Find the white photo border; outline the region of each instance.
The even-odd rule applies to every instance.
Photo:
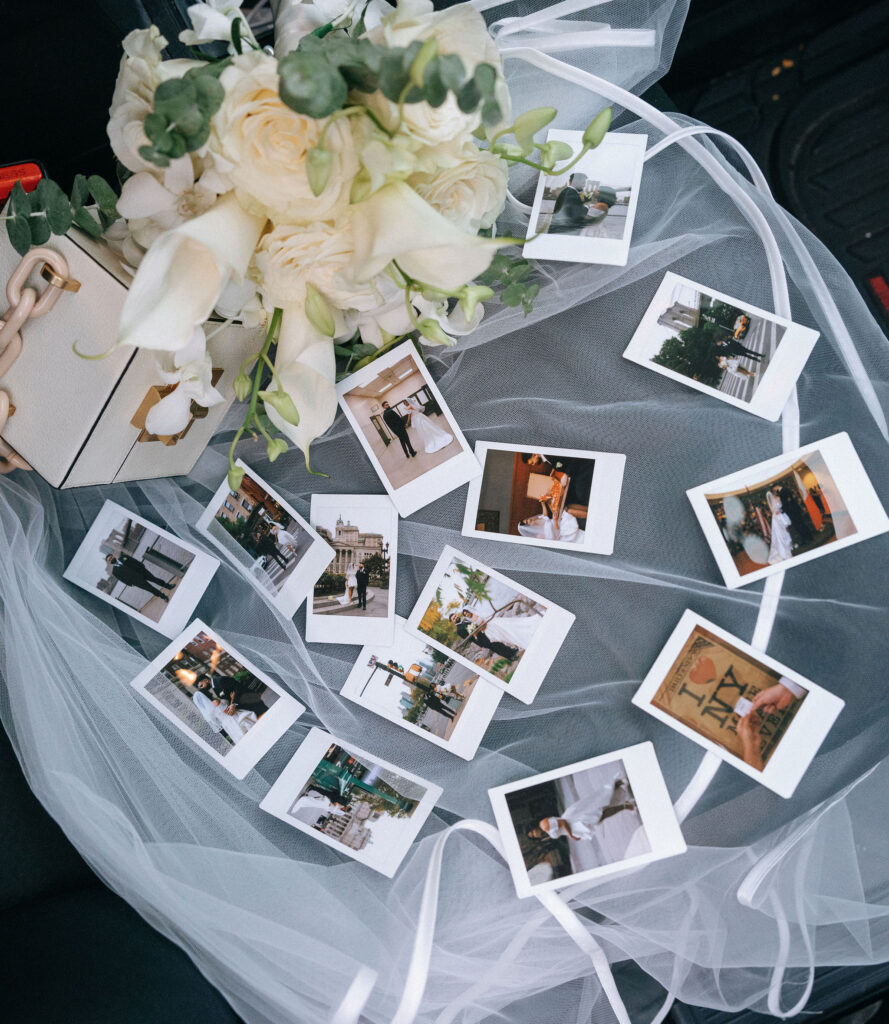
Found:
[[[309,643],[328,643],[358,645],[373,643],[391,643],[394,635],[398,544],[398,511],[387,495],[313,494],[311,498],[310,520],[314,520],[316,511],[334,509],[369,509],[388,512],[391,519],[388,557],[390,562],[389,585],[387,596],[387,617],[362,618],[352,615],[327,615],[315,614],[313,610],[313,592],[309,593],[306,603],[306,617],[305,640]]]
[[[813,329],[800,325],[708,286],[670,271],[666,273],[623,355],[625,359],[711,397],[770,421],[778,420],[803,369],[819,337],[819,333]],[[646,340],[657,326],[657,319],[676,284],[684,284],[753,315],[767,320],[786,330],[778,345],[775,355],[764,372],[751,400],[744,401],[654,362],[643,354]]]
[[[270,495],[312,539],[312,543],[278,593],[274,593],[260,585],[231,554],[222,542],[210,533],[210,525],[215,519],[215,513],[222,501],[231,492],[226,477],[222,481],[194,528],[225,555],[227,562],[234,566],[243,578],[286,618],[292,618],[304,600],[312,594],[315,583],[334,557],[334,551],[300,514],[270,485],[242,460],[238,459],[235,464]]]
[[[541,892],[569,888],[576,884],[626,872],[655,861],[684,853],[687,848],[652,743],[647,741],[489,789],[489,796],[518,896],[524,898]],[[651,850],[613,863],[537,884],[530,882],[506,798],[508,794],[617,761],[623,762]]]
[[[573,169],[577,172],[582,172],[611,148],[624,147],[636,150],[625,234],[621,239],[586,238],[569,235],[552,235],[545,233],[534,238],[547,177],[542,172],[539,178],[522,253],[525,258],[620,266],[625,266],[628,262],[638,202],[648,135],[639,133],[608,132],[598,147],[588,152]],[[547,142],[558,141],[567,143],[577,152],[582,146],[582,131],[551,129],[547,134]]]
[[[402,638],[427,646],[427,637],[422,639],[405,629],[406,619],[396,615],[395,626],[395,637],[391,645],[374,644],[363,647],[345,682],[340,691],[341,695],[363,709],[424,740],[468,761],[475,756],[485,733],[504,694],[503,690],[484,679],[476,667],[473,671],[477,672],[479,677],[469,698],[469,706],[464,709],[450,739],[446,740],[426,731],[395,714],[389,715],[364,701],[358,692],[366,677],[369,658],[380,649],[394,649]]]
[[[824,556],[889,531],[889,519],[847,433],[841,432],[687,490],[687,495],[727,587],[735,589]],[[727,491],[763,480],[799,459],[820,452],[844,501],[856,529],[854,533],[799,555],[745,574],[738,573],[727,545],[704,495]]]
[[[237,779],[242,780],[259,761],[289,729],[305,710],[305,706],[258,668],[211,628],[199,619],[194,619],[189,626],[151,662],[130,684],[139,694],[146,701],[168,721],[214,761],[226,769]],[[177,654],[202,631],[210,637],[266,686],[277,694],[278,698],[247,735],[224,755],[218,753],[145,688]]]
[[[543,445],[533,446],[479,440],[475,445],[475,454],[482,468],[481,476],[470,481],[465,508],[462,536],[571,551],[608,555],[613,553],[626,456],[622,454],[559,448]],[[593,476],[588,501],[588,514],[584,540],[581,544],[476,530],[475,525],[489,451],[506,451],[516,454],[541,452],[546,455],[581,458],[594,462]]]
[[[784,798],[791,797],[845,705],[843,700],[693,611],[686,609],[633,698],[633,704]],[[700,734],[652,703],[666,676],[695,627],[701,627],[764,666],[797,683],[805,689],[806,695],[763,769],[758,770],[710,739]]]
[[[400,515],[405,518],[480,474],[481,470],[454,416],[411,341],[406,341],[343,380],[337,386],[338,401],[357,438]],[[360,424],[346,401],[347,393],[375,378],[381,370],[401,360],[406,356],[411,356],[418,371],[435,398],[461,450],[459,454],[399,487],[393,487],[386,473],[366,439]]]
[[[321,729],[313,727],[259,805],[260,809],[345,856],[365,865],[389,878],[393,877],[443,792],[442,788],[349,742],[331,735]],[[409,820],[404,821],[404,836],[394,851],[391,844],[385,850],[371,845],[365,850],[351,850],[347,847],[288,814],[296,794],[309,778],[326,751],[334,744],[385,769],[395,772],[406,780],[425,787],[426,792]]]
[[[576,618],[574,614],[459,550],[447,545],[439,557],[407,621],[406,631],[458,662],[478,673],[480,678],[490,682],[512,696],[526,704],[532,703]],[[455,556],[545,607],[546,611],[530,648],[526,650],[510,681],[505,682],[419,630],[419,624],[425,610],[431,602],[444,569]]]
[[[93,596],[171,639],[178,636],[187,625],[219,566],[218,560],[191,543],[111,500],[105,500],[74,555],[63,572],[63,578],[76,585]],[[106,521],[111,515],[132,521],[175,544],[194,556],[183,577],[160,619],[156,621],[131,608],[87,582],[82,570],[89,555],[94,553],[107,528]]]

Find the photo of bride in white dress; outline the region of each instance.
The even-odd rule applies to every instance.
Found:
[[[414,449],[421,449],[427,454],[435,453],[452,443],[454,439],[452,434],[436,425],[424,412],[424,406],[420,404],[416,397],[411,396],[404,403],[408,411],[408,431],[414,435]]]
[[[770,514],[771,538],[768,559],[770,565],[790,558],[792,554],[792,542],[789,530],[792,521],[789,516],[783,509],[780,493],[780,488],[776,486],[772,490],[768,491],[766,496]]]

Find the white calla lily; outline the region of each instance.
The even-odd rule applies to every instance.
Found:
[[[175,389],[148,410],[144,427],[151,433],[161,436],[177,434],[187,426],[190,418],[192,401],[206,408],[219,404],[224,401],[224,397],[212,384],[212,361],[206,350],[206,339],[203,329],[199,327],[194,330],[191,341],[185,348],[175,353],[164,353],[158,356],[157,365],[160,378],[166,385],[175,385]]]
[[[512,241],[480,237],[463,231],[435,210],[406,184],[396,182],[385,186],[368,199],[352,207],[354,250],[352,273],[356,281],[368,281],[379,273],[394,259],[404,272],[419,282],[431,283],[445,291],[453,291],[476,278],[486,270],[497,250]]]
[[[292,306],[284,310],[276,355],[275,364],[281,388],[290,396],[299,414],[299,425],[288,423],[269,403],[265,403],[265,411],[276,427],[305,454],[307,467],[309,463],[309,451],[311,443],[332,425],[338,408],[335,384],[335,356],[331,340],[315,328],[308,319],[302,307]]]
[[[176,351],[186,347],[192,339],[194,330],[209,317],[223,290],[230,280],[242,281],[265,223],[265,218],[246,213],[233,194],[226,194],[210,210],[159,235],[142,260],[124,303],[120,323],[120,343],[144,348]]]

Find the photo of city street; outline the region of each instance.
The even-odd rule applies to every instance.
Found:
[[[783,325],[715,297],[681,279],[676,282],[650,330],[646,342],[650,361],[747,404],[752,400],[787,330]]]
[[[334,742],[328,749],[292,802],[287,812],[289,816],[352,851],[362,851],[372,844],[382,846],[400,842],[409,824],[411,835],[414,830],[410,820],[426,794],[426,788],[388,768],[375,763],[367,756],[354,753]]]

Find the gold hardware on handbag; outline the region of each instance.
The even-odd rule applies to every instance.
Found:
[[[173,435],[158,435],[148,432],[145,426],[148,413],[150,409],[180,385],[154,385],[149,388],[139,407],[131,420],[131,425],[140,430],[140,435],[136,438],[137,443],[158,442],[166,446],[174,446],[187,435],[196,420],[204,419],[210,413],[208,409],[192,401],[190,408],[189,422],[183,430]],[[215,387],[223,373],[223,368],[212,368],[211,383]]]

